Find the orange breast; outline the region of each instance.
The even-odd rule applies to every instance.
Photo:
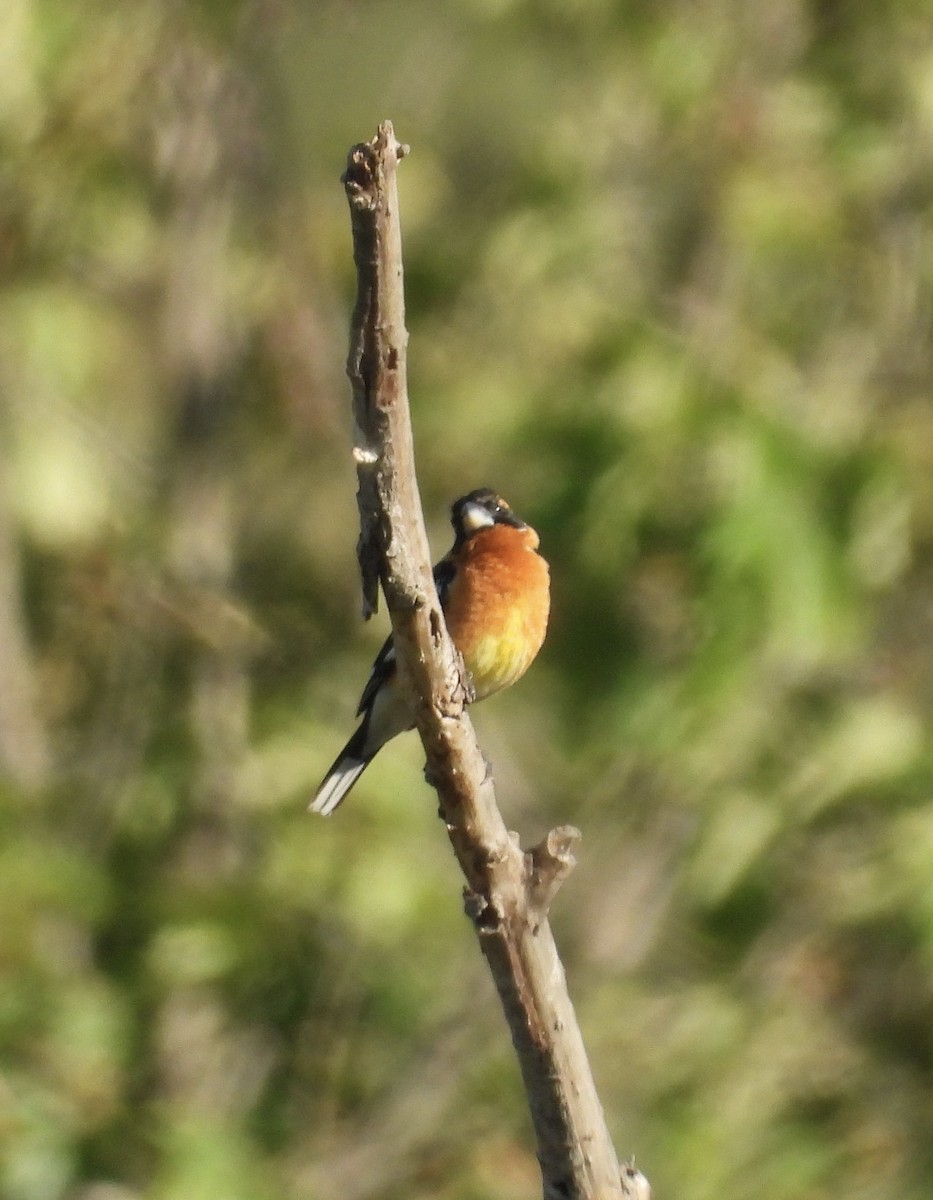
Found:
[[[478,531],[464,546],[447,602],[446,617],[451,636],[463,656],[479,700],[513,683],[523,675],[540,650],[545,636],[549,612],[549,570],[546,562],[536,551],[539,539],[533,530],[497,525]]]

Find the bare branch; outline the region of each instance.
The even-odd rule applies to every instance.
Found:
[[[375,609],[379,579],[389,608],[399,665],[411,692],[416,721],[427,758],[426,776],[439,793],[440,813],[466,880],[466,907],[497,986],[518,1055],[534,1125],[545,1200],[609,1200],[633,1194],[621,1177],[545,912],[573,863],[572,850],[580,834],[568,826],[554,831],[526,857],[506,827],[497,808],[492,781],[464,708],[467,692],[460,659],[449,638],[435,590],[416,479],[406,384],[406,345],[396,168],[407,148],[398,145],[390,122],[382,123],[373,141],[353,147],[343,179],[350,206],[358,287],[347,370],[353,386],[361,532],[359,551],[366,616]]]

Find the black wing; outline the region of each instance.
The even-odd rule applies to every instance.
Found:
[[[357,716],[368,710],[380,688],[394,675],[396,668],[396,661],[393,640],[391,634],[382,647],[374,662],[371,672],[361,696],[357,712]]]
[[[368,710],[380,688],[394,675],[396,668],[396,660],[393,640],[391,634],[385,642],[375,660],[358,705],[357,717]],[[442,609],[446,606],[446,602],[450,586],[456,573],[456,568],[449,558],[445,557],[434,567],[433,574]]]
[[[433,570],[434,581],[437,589],[442,609],[446,609],[447,600],[452,582],[456,574],[456,567],[448,555],[436,565]]]

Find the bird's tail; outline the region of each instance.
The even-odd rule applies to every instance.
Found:
[[[342,802],[372,760],[373,754],[365,755],[362,750],[365,740],[365,724],[354,735],[346,745],[328,771],[318,789],[310,806],[310,811],[325,816],[331,815]]]

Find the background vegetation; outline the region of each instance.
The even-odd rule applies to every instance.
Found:
[[[555,909],[556,929],[618,1150],[636,1153],[660,1200],[921,1200],[933,1176],[933,418],[931,406],[933,43],[923,1],[777,0],[764,6],[725,0],[357,0],[126,0],[4,0],[0,29],[0,828],[0,1193],[11,1200],[517,1199],[535,1195],[537,1171],[506,1030],[459,903],[459,880],[411,737],[386,752],[333,822],[310,819],[305,801],[350,728],[355,700],[386,623],[359,624],[345,350],[353,277],[340,175],[347,149],[388,116],[414,151],[402,170],[414,412],[423,492],[438,555],[446,548],[448,502],[473,486],[493,484],[539,528],[555,581],[553,632],[530,678],[475,714],[509,820],[527,844],[563,820],[584,829],[582,861]]]

